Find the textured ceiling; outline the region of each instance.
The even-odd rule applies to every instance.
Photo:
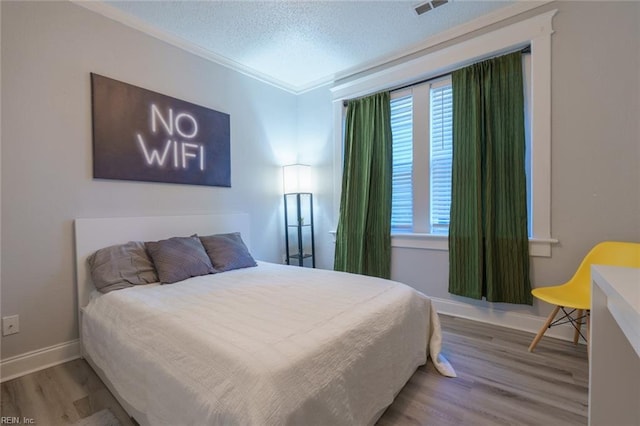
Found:
[[[398,1],[124,1],[105,1],[110,5],[142,22],[203,49],[226,64],[236,64],[243,71],[295,92],[299,92],[330,81],[365,64],[371,64],[407,50],[436,34],[506,6],[511,5],[514,1],[472,1],[454,0],[418,17],[413,8],[422,0]]]

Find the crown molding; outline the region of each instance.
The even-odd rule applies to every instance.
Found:
[[[430,48],[449,41],[521,14],[553,2],[554,0],[541,0],[539,1],[518,1],[512,5],[501,8],[490,13],[436,34],[420,42],[389,55],[383,56],[371,61],[349,69],[345,70],[334,75],[334,81],[345,79],[407,57]]]
[[[246,66],[224,56],[216,54],[209,50],[203,48],[185,39],[158,28],[101,1],[69,0],[73,3],[112,20],[139,31],[157,39],[212,62],[226,67],[245,75],[293,94],[298,94],[301,88],[267,75],[253,68]]]
[[[98,14],[200,57],[295,95],[299,95],[333,83],[342,79],[376,68],[469,33],[528,11],[549,3],[555,0],[527,1],[520,1],[468,22],[444,31],[410,47],[365,63],[316,80],[303,85],[294,85],[273,77],[254,68],[249,67],[224,56],[203,48],[190,41],[158,28],[101,1],[69,0],[73,3]]]
[[[510,51],[524,47],[536,37],[553,34],[552,19],[557,12],[557,8],[493,30],[450,46],[385,67],[336,84],[330,90],[335,100],[357,97],[367,95],[376,91],[389,90],[436,76],[487,58],[493,56],[504,54]]]

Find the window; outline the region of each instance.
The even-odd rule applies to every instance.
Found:
[[[450,79],[445,84],[430,88],[430,205],[430,223],[432,233],[448,232],[450,214],[451,194],[452,162],[452,89]]]
[[[410,89],[394,93],[391,100],[391,122],[393,141],[392,232],[399,233],[413,233],[446,234],[448,230],[451,198],[452,142],[452,93],[451,78],[447,78],[415,86]]]
[[[350,79],[331,88],[334,105],[334,144],[333,217],[338,218],[341,191],[342,171],[340,166],[342,159],[343,101],[429,78],[487,58],[530,45],[532,53],[525,56],[525,95],[527,151],[526,159],[530,239],[530,255],[551,257],[551,245],[558,242],[551,235],[551,39],[553,32],[552,19],[558,10],[551,10],[482,34],[415,58],[411,60],[390,65],[380,71],[364,75],[360,78]],[[411,201],[412,229],[397,227],[392,240],[392,247],[441,250],[448,250],[446,234],[431,233],[430,223],[435,222],[428,207],[430,201],[429,164],[420,164],[420,158],[429,158],[430,152],[425,152],[425,148],[414,143],[411,178],[415,182],[422,182],[425,187],[417,192],[414,188]],[[394,93],[395,99],[408,95],[411,99],[414,118],[418,109],[425,110],[424,101],[412,95],[416,86],[401,93]],[[427,120],[413,120],[413,134],[424,134],[429,132]],[[429,212],[421,215],[414,211]],[[443,42],[437,37],[437,45]],[[487,27],[479,24],[478,29]]]
[[[391,226],[393,232],[411,232],[413,228],[413,181],[412,177],[413,165],[413,139],[412,135],[413,111],[412,95],[407,95],[400,97],[391,97],[391,123],[393,144],[392,153],[393,160],[392,181],[392,213]]]
[[[392,233],[417,233],[439,235],[446,235],[448,231],[451,199],[452,145],[452,86],[450,76],[440,80],[421,84],[392,94],[391,105],[391,121],[393,140]],[[529,236],[533,235],[532,224],[531,145],[530,114],[531,89],[530,64],[530,55],[523,55],[523,69],[525,112],[525,136],[527,156],[525,160],[527,180],[527,206],[529,221]]]

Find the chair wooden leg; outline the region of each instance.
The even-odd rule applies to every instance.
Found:
[[[532,352],[552,322],[560,309],[560,306],[556,306],[552,312],[548,317],[545,323],[540,329],[528,349],[529,352]]]
[[[574,334],[574,345],[577,345],[579,340],[581,327],[582,323],[583,309],[578,309],[580,310],[577,310],[576,322],[577,322]]]

